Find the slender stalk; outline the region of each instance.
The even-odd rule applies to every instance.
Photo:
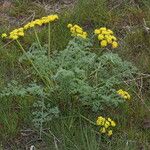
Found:
[[[39,46],[42,52],[42,47],[40,41],[36,30],[34,26],[34,32]],[[50,22],[49,25],[49,44],[48,53],[50,53]],[[46,76],[46,80],[49,84],[49,85],[53,84]],[[49,56],[50,59],[50,54],[48,54]]]
[[[42,96],[42,106],[41,110],[42,114],[40,125],[40,139],[42,139],[42,134],[43,128],[43,124],[44,112],[44,107],[45,103],[44,102],[44,98]]]
[[[81,118],[85,119],[85,120],[94,125],[96,125],[96,123],[95,123],[89,119],[84,116],[80,114]]]
[[[36,38],[36,39],[41,50],[42,50],[42,48],[38,35],[36,30],[34,26],[34,31]]]
[[[19,41],[20,40],[16,40],[22,51],[25,55],[26,57],[30,62],[34,69],[37,73],[43,82],[47,85],[47,83],[44,78],[43,78],[41,74],[37,68],[34,64],[33,62],[29,57],[24,49]],[[49,87],[49,86],[48,85],[48,87]]]
[[[51,40],[50,35],[51,37],[50,32],[50,22],[48,25],[48,57],[50,60],[50,52],[51,54],[50,46],[51,42],[50,44]]]

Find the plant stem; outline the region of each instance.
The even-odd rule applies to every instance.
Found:
[[[42,114],[40,125],[40,139],[42,139],[42,136],[43,126],[44,114],[43,116],[44,112],[44,108],[45,104],[44,102],[44,98],[42,96],[42,106],[41,110]]]
[[[50,37],[51,39],[50,35],[51,37],[50,32],[50,22],[48,25],[48,57],[50,60],[50,52],[51,54],[50,46],[51,42],[50,44],[51,40]]]
[[[96,123],[95,123],[89,119],[84,116],[80,114],[81,118],[85,119],[85,120],[94,125],[96,125]]]
[[[42,50],[42,48],[38,35],[36,30],[34,26],[34,31],[36,38],[36,39],[41,50]]]
[[[22,51],[26,57],[30,62],[34,69],[42,80],[47,86],[47,83],[44,78],[43,78],[41,74],[37,68],[34,64],[32,60],[30,59],[25,50],[22,46],[20,42],[17,40],[16,40]],[[49,87],[49,86],[48,85],[48,87]]]

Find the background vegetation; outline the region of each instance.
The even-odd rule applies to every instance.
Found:
[[[48,123],[42,132],[42,140],[39,136],[39,131],[33,126],[31,111],[34,109],[33,104],[33,98],[29,97],[20,99],[12,98],[0,99],[0,141],[1,149],[23,149],[28,148],[32,145],[35,145],[37,149],[46,150],[46,149],[67,150],[83,150],[81,149],[96,150],[102,149],[111,150],[131,150],[146,150],[150,149],[150,100],[150,89],[150,0],[93,0],[63,1],[55,0],[50,1],[13,0],[8,3],[1,2],[1,6],[0,33],[9,31],[24,24],[33,19],[41,17],[51,13],[56,12],[60,15],[60,21],[52,26],[51,41],[51,50],[60,51],[65,49],[70,39],[71,39],[69,31],[66,27],[67,23],[80,24],[85,29],[90,32],[95,28],[105,26],[113,30],[119,39],[120,48],[112,51],[114,53],[118,53],[122,59],[132,62],[139,70],[140,74],[135,78],[130,81],[125,81],[126,86],[132,94],[132,99],[129,104],[115,109],[108,108],[103,111],[103,114],[113,117],[117,122],[118,126],[112,138],[111,139],[100,136],[96,131],[99,130],[86,120],[87,118],[95,122],[99,113],[91,113],[87,110],[83,110],[79,113],[85,115],[86,119],[82,116],[77,115],[76,112],[70,111],[57,118]],[[18,60],[21,55],[19,48],[17,45],[0,40],[0,91],[2,91],[10,81],[15,80],[25,83],[31,77],[24,77],[23,71],[26,69]],[[29,48],[34,41],[36,40],[33,33],[29,32],[27,36],[22,41],[24,47]],[[41,43],[44,44],[47,39],[47,28],[42,28],[38,33]],[[100,49],[96,42],[94,51],[99,53]],[[72,9],[68,9],[69,5]]]

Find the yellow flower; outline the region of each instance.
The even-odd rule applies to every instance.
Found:
[[[101,44],[101,47],[106,47],[107,45],[107,41],[106,40],[102,40],[100,44]]]
[[[114,131],[110,130],[108,132],[108,136],[112,136],[113,132]]]
[[[103,126],[100,130],[101,133],[106,133],[106,130]]]
[[[59,18],[57,14],[55,14],[54,16],[53,14],[54,20],[58,20]]]
[[[52,16],[55,18],[53,19],[57,19],[55,20],[59,19],[58,15],[56,14]]]
[[[14,29],[14,30],[10,32],[10,34],[8,38],[14,40],[18,39],[20,36],[24,36],[24,28],[17,28],[19,29]]]
[[[123,90],[121,89],[120,88],[117,92],[118,94],[123,93]]]
[[[58,15],[50,15],[48,16],[44,18],[43,17],[44,23],[46,23],[52,22],[58,19]]]
[[[83,30],[78,28],[76,30],[77,33],[82,34],[83,34]]]
[[[72,27],[72,24],[68,24],[67,27],[70,28]]]
[[[106,31],[108,29],[105,27],[101,27],[100,30],[102,31]]]
[[[106,127],[104,128],[108,128],[110,125],[111,124],[107,121],[106,121],[104,126]]]
[[[98,40],[103,40],[104,38],[105,37],[101,34],[98,35]]]
[[[18,39],[19,37],[23,37],[24,35],[24,30],[26,30],[35,26],[35,25],[39,25],[40,26],[46,23],[48,23],[54,21],[58,19],[58,15],[50,15],[46,17],[42,17],[41,19],[37,19],[28,23],[25,25],[23,25],[25,26],[17,29],[14,29],[14,30],[10,32],[8,38],[14,40]],[[2,34],[3,39],[4,37],[8,37],[7,36],[6,34]]]
[[[24,29],[21,27],[22,28],[18,28],[17,31],[18,32],[19,31],[23,32]]]
[[[11,35],[10,34],[9,39],[16,40],[19,38],[17,35]]]
[[[83,35],[87,36],[87,32],[83,32]]]
[[[95,29],[94,33],[98,35],[98,40],[101,41],[101,47],[105,47],[110,44],[112,45],[112,48],[117,48],[118,47],[118,43],[116,42],[117,38],[113,35],[113,31],[109,29],[105,28],[107,27],[102,27],[99,29]]]
[[[113,121],[111,121],[111,126],[114,127],[116,126],[116,123]]]
[[[110,122],[112,121],[111,118],[106,119]]]
[[[113,34],[113,31],[109,29],[106,31],[110,34]]]
[[[84,32],[82,28],[78,25],[67,24],[69,25],[66,27],[70,28],[70,32],[72,33],[71,36],[75,36],[80,37],[84,39],[88,38],[87,37],[87,32]]]
[[[131,97],[128,93],[127,95],[127,99],[130,100],[131,98]]]
[[[75,32],[75,28],[73,27],[71,27],[70,30],[70,32],[74,33]]]
[[[100,34],[102,32],[98,29],[95,29],[94,33],[96,34]]]
[[[102,133],[106,133],[106,131],[108,136],[112,136],[113,132],[112,128],[116,126],[115,120],[114,122],[111,118],[105,118],[101,116],[100,115],[97,119],[96,124],[99,126],[101,126],[100,131]]]
[[[112,48],[117,48],[118,47],[118,43],[115,41],[113,42],[112,43]]]
[[[82,28],[78,25],[74,25],[74,28],[82,30]]]
[[[77,34],[77,36],[82,38],[85,39],[86,39],[86,36],[82,34]]]
[[[102,30],[101,34],[105,35],[109,35],[109,32],[104,30]]]
[[[113,41],[112,41],[111,37],[108,37],[107,40],[108,44],[112,44]]]
[[[4,32],[1,36],[2,38],[6,38],[7,36],[6,32],[5,34]]]
[[[121,89],[116,92],[123,98],[129,100],[131,99],[131,97],[128,92],[124,91]]]
[[[34,21],[30,23],[29,26],[31,28],[35,26],[35,22]]]
[[[124,99],[130,99],[131,98],[128,92],[124,91],[124,97],[127,97]]]
[[[115,120],[114,122],[111,118],[106,119],[109,121],[111,126],[114,127],[116,126]]]
[[[35,26],[35,25],[42,26],[44,24],[48,24],[46,23],[52,22],[58,19],[58,15],[50,15],[46,17],[42,17],[41,19],[37,19],[26,24],[23,28],[26,30]]]
[[[99,116],[96,122],[97,125],[104,125],[105,119],[105,117],[104,119],[101,115],[100,118]]]
[[[38,19],[36,19],[35,22],[36,25],[42,26],[43,22],[42,20]]]
[[[30,24],[29,23],[25,25],[24,28],[26,30],[30,28]]]
[[[112,40],[116,41],[117,39],[115,36],[111,36]]]
[[[49,23],[50,18],[49,20],[48,17],[42,17],[42,19],[41,20],[43,24],[45,24]]]
[[[16,35],[20,36],[24,36],[24,32],[20,32]]]

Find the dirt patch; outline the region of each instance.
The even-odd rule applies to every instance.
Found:
[[[21,130],[19,135],[17,135],[19,136],[6,142],[5,143],[3,146],[4,150],[11,150],[15,149],[20,150],[28,150],[32,147],[33,147],[39,150],[46,150],[47,148],[47,146],[43,139],[40,139],[40,138],[36,131],[29,129],[25,129]]]
[[[36,5],[38,5],[44,9],[45,9],[45,10],[47,13],[60,12],[64,9],[68,9],[66,8],[72,9],[75,4],[77,1],[78,0],[56,0],[51,2],[47,1],[35,2]]]
[[[38,14],[42,15],[41,11],[43,14],[47,14],[47,15],[55,13],[59,13],[63,11],[63,10],[72,9],[77,1],[78,0],[54,0],[50,1],[46,0],[35,0],[28,3],[30,4],[28,4],[21,2],[17,4],[10,0],[4,0],[0,2],[0,26],[2,27],[5,25],[6,28],[8,29],[14,26],[19,26],[31,20],[34,20],[38,15]],[[16,10],[16,15],[15,13]]]

